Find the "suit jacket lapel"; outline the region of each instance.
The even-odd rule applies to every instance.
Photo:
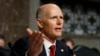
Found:
[[[58,41],[56,41],[56,51],[55,55],[58,56],[62,55],[61,54],[60,51],[60,47]]]
[[[57,39],[56,44],[56,51],[55,56],[64,56],[64,54],[62,53],[65,53],[61,51],[65,50],[61,47],[61,45]]]

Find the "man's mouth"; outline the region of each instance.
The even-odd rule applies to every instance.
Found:
[[[61,32],[62,30],[62,28],[56,28],[54,29],[58,32]]]

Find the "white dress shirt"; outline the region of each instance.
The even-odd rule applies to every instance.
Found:
[[[46,53],[47,56],[50,56],[50,48],[49,50],[50,46],[55,45],[56,47],[55,43],[56,45],[56,40],[53,44],[46,39],[44,37],[44,44],[43,42]]]

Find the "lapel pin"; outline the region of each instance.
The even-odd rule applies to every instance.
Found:
[[[61,52],[64,52],[64,49],[61,49]]]

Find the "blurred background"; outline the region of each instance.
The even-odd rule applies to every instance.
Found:
[[[87,46],[91,48],[97,48],[100,52],[100,0],[0,0],[0,8],[1,6],[0,11],[0,34],[4,35],[5,37],[6,45],[6,47],[8,42],[12,42],[13,43],[21,37],[25,35],[27,35],[26,30],[27,27],[29,27],[34,30],[34,29],[38,29],[36,25],[35,18],[36,9],[42,4],[52,2],[58,4],[61,8],[63,12],[64,16],[65,23],[64,24],[63,33],[62,37],[64,38],[69,37],[73,39],[76,45],[83,45]]]

